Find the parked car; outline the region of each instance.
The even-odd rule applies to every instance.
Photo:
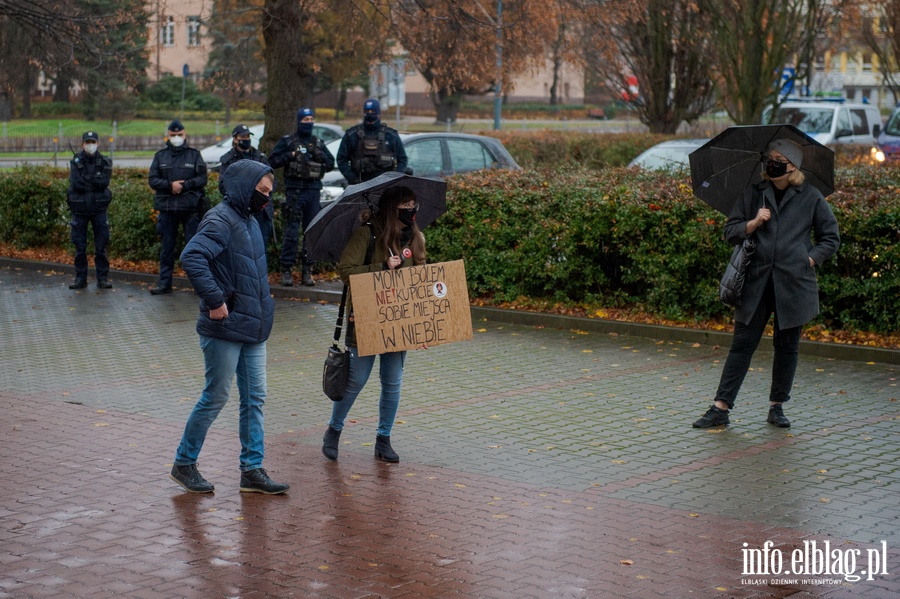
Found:
[[[217,170],[222,156],[232,148],[232,137],[229,135],[215,145],[209,146],[201,150],[201,155],[208,166],[210,170]],[[335,140],[339,141],[342,137],[344,132],[342,128],[336,125],[321,123],[316,123],[313,128],[313,134],[323,140],[326,144]],[[253,145],[258,147],[258,141],[264,134],[265,124],[250,126],[251,137],[255,138]]]
[[[648,170],[676,170],[689,168],[689,154],[706,143],[709,139],[682,139],[663,142],[644,151],[629,163],[628,167],[637,167]]]
[[[876,156],[876,158],[884,162],[900,160],[900,105],[899,103],[888,118],[886,123],[877,140],[878,149],[882,156]]]
[[[881,117],[878,109],[875,105],[860,103],[847,103],[840,101],[824,101],[820,102],[794,101],[789,100],[779,105],[774,119],[770,121],[771,107],[767,108],[763,114],[762,123],[785,123],[792,124],[824,145],[847,144],[874,146],[881,131]]]
[[[433,132],[435,133],[400,134],[408,159],[408,172],[416,176],[443,178],[454,174],[470,172],[490,168],[517,170],[521,169],[500,141],[493,137],[456,133]],[[323,178],[324,189],[322,197],[323,203],[337,198],[347,185],[347,181],[336,167]],[[336,158],[340,143],[340,139],[327,144],[328,149]]]

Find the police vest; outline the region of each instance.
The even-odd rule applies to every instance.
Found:
[[[315,161],[318,142],[318,137],[311,136],[310,141],[306,143],[301,143],[298,137],[292,135],[290,146],[293,155],[290,161],[285,167],[285,176],[293,178],[306,179],[320,179],[324,176],[326,171],[324,162]]]
[[[356,133],[358,137],[354,153],[351,159],[351,167],[353,171],[364,175],[374,173],[379,173],[394,170],[396,166],[396,159],[393,152],[388,149],[386,142],[386,125],[382,124],[376,134],[367,133],[361,125],[357,128]]]

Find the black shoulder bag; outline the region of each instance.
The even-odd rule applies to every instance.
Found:
[[[337,318],[332,346],[328,349],[323,371],[323,390],[327,397],[333,401],[342,401],[349,381],[350,361],[350,352],[348,348],[340,349],[339,344],[343,326],[345,308],[349,286],[345,284],[343,288],[341,301]],[[365,264],[370,264],[374,250],[374,232],[371,224],[368,224],[371,233],[365,259]]]

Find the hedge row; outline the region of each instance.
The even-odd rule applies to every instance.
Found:
[[[727,315],[730,310],[716,300],[717,280],[731,250],[722,240],[723,216],[692,197],[689,178],[617,168],[597,169],[530,169],[519,172],[487,171],[450,179],[447,213],[426,231],[431,261],[465,258],[471,296],[505,301],[522,297],[617,307],[639,307],[662,318],[703,320]],[[900,312],[895,308],[900,294],[900,167],[852,166],[837,170],[837,192],[829,198],[841,226],[842,249],[819,270],[823,312],[819,319],[830,327],[887,333],[900,331]],[[48,167],[26,167],[0,174],[0,242],[23,248],[68,247],[68,213],[65,202],[67,171]],[[112,182],[114,201],[110,208],[111,256],[131,260],[157,260],[159,248],[151,195],[144,170],[117,168]],[[207,190],[215,204],[219,199],[214,175]],[[275,247],[270,249],[270,266],[278,269]]]
[[[465,259],[469,286],[473,294],[509,301],[521,296],[620,307],[640,307],[663,318],[703,320],[727,315],[731,311],[717,300],[718,279],[732,249],[721,238],[725,217],[692,196],[689,177],[675,178],[666,174],[613,168],[596,171],[561,172],[529,170],[516,173],[484,172],[452,179],[450,210],[427,231],[431,260]],[[836,193],[828,197],[841,227],[842,247],[838,255],[819,270],[823,322],[833,328],[847,327],[884,333],[900,331],[900,312],[896,308],[900,290],[900,177],[900,168],[859,166],[838,170]]]

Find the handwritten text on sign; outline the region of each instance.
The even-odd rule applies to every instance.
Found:
[[[418,348],[425,344],[430,346],[471,339],[472,335],[471,316],[463,260],[354,275],[350,276],[350,283],[357,343],[360,355],[370,355]]]

